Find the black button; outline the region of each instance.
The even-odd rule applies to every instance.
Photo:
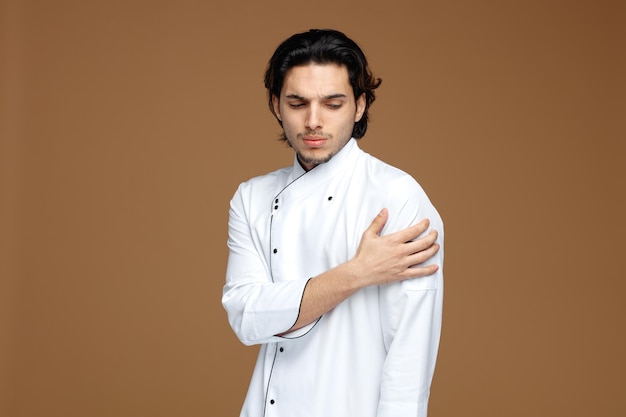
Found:
[[[273,248],[273,252],[275,255],[278,251],[279,250],[275,248],[274,250]]]
[[[278,209],[278,207],[280,206],[276,205],[275,204],[274,209]]]
[[[274,404],[276,402],[273,400],[274,399],[270,400],[270,404]]]
[[[284,348],[282,347],[280,347],[279,351],[282,352],[284,351]]]
[[[276,200],[275,198],[275,203],[278,203],[279,201],[278,197]]]
[[[334,198],[331,196],[330,196],[328,197],[328,201],[330,201]]]

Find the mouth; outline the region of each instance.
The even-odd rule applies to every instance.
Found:
[[[302,138],[302,139],[305,144],[309,147],[315,148],[320,147],[324,145],[327,139],[323,137],[317,136],[307,135]]]

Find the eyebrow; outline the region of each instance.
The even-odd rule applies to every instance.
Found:
[[[329,100],[336,99],[347,98],[346,94],[338,93],[337,94],[333,94],[321,97],[324,99]],[[286,95],[286,98],[291,99],[302,100],[306,100],[305,98],[297,94],[290,94]]]

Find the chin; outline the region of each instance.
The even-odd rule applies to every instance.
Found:
[[[328,162],[332,157],[333,156],[332,154],[322,155],[316,155],[318,156],[304,154],[300,151],[298,154],[298,159],[302,162],[308,165],[317,165]]]

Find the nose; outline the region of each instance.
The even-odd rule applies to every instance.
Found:
[[[305,127],[310,130],[314,131],[322,128],[321,113],[319,108],[316,104],[311,104],[308,109],[307,116],[305,122]]]

